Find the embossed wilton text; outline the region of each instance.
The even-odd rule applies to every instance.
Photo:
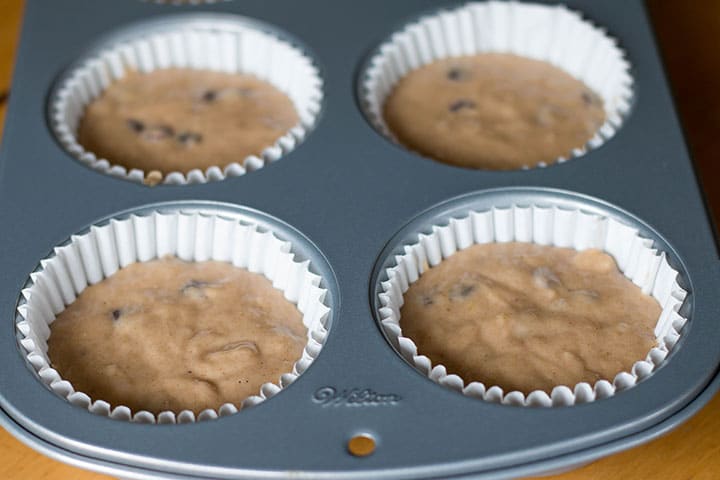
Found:
[[[368,406],[391,405],[398,403],[401,399],[400,395],[394,394],[386,394],[378,393],[370,389],[355,388],[339,390],[330,386],[325,386],[316,390],[313,396],[313,401],[323,406]]]

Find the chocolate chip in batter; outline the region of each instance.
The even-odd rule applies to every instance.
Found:
[[[183,290],[189,288],[201,288],[212,285],[212,282],[210,282],[199,280],[191,279],[183,288]]]
[[[177,137],[178,142],[187,147],[193,146],[202,142],[202,135],[198,133],[188,131],[189,132],[180,133]]]
[[[450,104],[449,109],[452,112],[457,112],[463,109],[474,109],[477,105],[471,100],[464,99],[460,99]]]
[[[462,81],[466,80],[470,77],[470,73],[466,70],[460,67],[454,67],[447,71],[447,79],[454,81]]]
[[[153,142],[164,140],[170,137],[174,137],[174,129],[167,125],[155,125],[157,126],[152,126],[145,129],[142,134],[142,139]]]
[[[111,317],[114,322],[127,317],[127,316],[131,316],[136,314],[142,312],[142,308],[136,305],[126,305],[126,306],[114,309],[109,312]]]
[[[475,289],[475,285],[461,283],[455,285],[450,289],[449,294],[451,300],[463,299],[469,296]]]
[[[207,90],[202,96],[202,100],[209,103],[214,102],[217,97],[217,92],[214,90]]]
[[[597,105],[602,105],[602,100],[598,95],[593,92],[589,91],[582,91],[581,95],[583,102],[586,106]]]
[[[129,128],[133,131],[137,133],[141,133],[145,128],[145,126],[143,122],[139,120],[130,118],[132,119],[127,119],[127,124]]]
[[[248,97],[256,95],[255,89],[247,87],[241,87],[237,88],[224,88],[217,90],[206,90],[201,97],[202,101],[208,103],[212,103],[223,98],[234,97]]]
[[[434,301],[432,297],[428,295],[422,295],[420,298],[422,305],[427,306],[434,304]]]
[[[460,295],[464,297],[466,297],[471,294],[470,293],[474,291],[475,287],[474,285],[463,285],[460,291]]]

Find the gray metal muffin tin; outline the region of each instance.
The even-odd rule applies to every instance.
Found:
[[[364,60],[382,40],[413,18],[439,7],[433,0],[358,1],[286,0],[245,0],[201,6],[166,6],[130,0],[28,0],[0,159],[0,266],[0,365],[0,423],[22,441],[48,455],[82,467],[128,478],[505,478],[550,472],[574,466],[653,439],[678,425],[700,409],[720,387],[719,264],[713,233],[658,56],[643,4],[638,0],[611,3],[571,0],[566,3],[617,38],[632,64],[636,95],[633,108],[616,137],[581,158],[547,168],[507,172],[472,171],[434,163],[387,141],[367,123],[357,103],[357,78]],[[332,295],[333,315],[329,338],[315,363],[292,386],[262,404],[227,418],[184,425],[141,425],[94,416],[56,396],[37,379],[19,351],[15,328],[15,307],[28,276],[53,247],[104,218],[166,202],[166,208],[199,204],[206,208],[227,208],[216,202],[253,208],[286,222],[309,238],[328,261],[314,261]],[[681,341],[662,368],[635,387],[607,399],[579,406],[558,408],[522,408],[497,405],[462,396],[423,377],[396,354],[384,338],[374,316],[376,262],[392,251],[389,239],[462,208],[513,203],[565,204],[622,218],[656,240],[682,274],[684,286],[690,293],[684,307],[690,319]],[[319,62],[325,82],[324,108],[316,128],[298,148],[275,163],[244,176],[202,185],[150,188],[91,171],[62,150],[49,129],[46,116],[48,94],[64,70],[105,36],[136,21],[182,13],[227,12],[265,21],[292,35]],[[384,395],[383,402],[319,401],[329,386],[338,392],[365,389]],[[374,435],[378,449],[368,458],[355,458],[346,451],[346,441],[358,432]],[[413,220],[421,212],[435,206],[432,212]]]

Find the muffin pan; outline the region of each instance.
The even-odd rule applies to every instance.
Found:
[[[170,6],[130,0],[67,0],[63,3],[28,0],[0,159],[0,216],[7,230],[2,237],[0,311],[6,323],[0,334],[0,423],[13,434],[43,453],[73,464],[125,478],[422,478],[443,477],[506,478],[551,472],[581,464],[658,437],[697,412],[719,388],[720,338],[715,316],[720,311],[718,258],[713,234],[641,1],[634,0],[615,5],[570,0],[565,4],[617,38],[631,66],[635,101],[613,138],[579,158],[546,168],[504,172],[472,171],[431,162],[388,141],[366,121],[359,99],[362,66],[391,34],[439,7],[430,0],[399,0],[392,2],[247,0],[196,6]],[[28,363],[19,343],[16,309],[31,273],[53,248],[105,219],[170,207],[232,212],[265,222],[280,238],[303,239],[292,244],[328,288],[331,326],[321,353],[304,374],[281,392],[257,406],[223,418],[180,425],[150,425],[108,419],[72,405],[45,387]],[[615,395],[586,404],[555,408],[521,408],[470,398],[431,382],[400,357],[383,335],[375,308],[385,263],[405,236],[473,209],[528,204],[575,208],[617,219],[640,230],[679,272],[678,283],[688,294],[679,313],[688,318],[681,337],[662,366],[637,385]],[[260,21],[292,35],[294,45],[317,61],[323,81],[323,106],[313,132],[283,158],[249,174],[206,184],[148,187],[94,171],[67,153],[53,135],[47,113],[51,92],[73,63],[117,33],[140,22],[169,22],[191,18],[209,19],[208,14],[233,14]],[[363,435],[373,438],[376,450],[359,458],[348,453],[348,440]]]

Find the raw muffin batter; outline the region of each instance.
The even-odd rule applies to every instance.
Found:
[[[661,312],[660,305],[621,274],[611,256],[599,250],[583,251],[525,243],[492,243],[473,246],[458,252],[424,273],[405,293],[400,322],[404,335],[415,342],[420,354],[428,356],[434,364],[442,364],[468,382],[481,380],[487,387],[498,385],[507,392],[517,390],[526,393],[536,390],[551,391],[554,386],[565,385],[571,388],[581,381],[592,383],[600,379],[612,380],[620,371],[629,371],[636,361],[644,359],[656,342],[653,330]]]
[[[241,163],[247,156],[258,155],[298,123],[299,118],[290,99],[273,86],[252,76],[186,69],[155,70],[149,74],[131,73],[107,88],[101,96],[89,104],[81,121],[78,132],[79,143],[88,151],[115,164],[148,172],[156,170],[166,174],[173,171],[186,172],[196,168],[203,170],[211,166],[223,167],[233,162]]]
[[[414,70],[400,80],[384,104],[384,119],[397,140],[410,149],[442,162],[469,168],[506,170],[534,166],[541,162],[554,163],[558,157],[568,157],[573,149],[584,146],[604,122],[605,116],[602,99],[580,81],[548,63],[507,54],[479,54],[479,55],[442,59]]]
[[[87,393],[93,400],[102,399],[114,406],[125,405],[136,411],[147,410],[152,412],[190,410],[197,413],[206,408],[218,409],[224,403],[238,404],[248,396],[257,395],[263,382],[277,382],[281,374],[292,371],[293,365],[301,356],[307,339],[300,312],[265,277],[223,262],[184,262],[173,257],[132,264],[99,283],[88,287],[52,322],[48,354],[54,368],[79,391]]]

